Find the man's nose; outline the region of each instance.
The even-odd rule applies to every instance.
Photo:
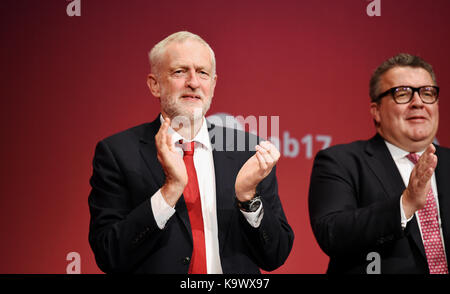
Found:
[[[187,80],[187,86],[193,89],[198,88],[200,85],[199,79],[195,70],[191,70],[189,73]]]
[[[424,104],[420,96],[418,91],[415,91],[413,94],[412,101],[411,99],[410,106],[412,107],[416,107],[420,108],[424,106]]]

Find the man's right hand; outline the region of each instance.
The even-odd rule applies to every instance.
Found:
[[[409,219],[417,210],[421,209],[425,206],[427,194],[431,188],[431,178],[437,165],[437,156],[434,154],[436,150],[432,143],[430,144],[423,154],[420,157],[411,173],[408,186],[403,193],[402,203],[406,218]]]
[[[168,129],[170,125],[170,119],[166,118],[155,137],[155,141],[157,150],[157,157],[163,168],[166,178],[165,183],[161,189],[161,193],[165,200],[170,206],[174,207],[178,200],[181,196],[188,181],[187,171],[182,157],[175,148],[170,134],[168,134]]]

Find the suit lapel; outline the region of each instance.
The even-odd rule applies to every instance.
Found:
[[[435,172],[436,182],[438,193],[440,215],[442,226],[443,237],[446,251],[447,258],[450,258],[450,184],[449,180],[450,172],[450,152],[446,149],[436,146],[436,154],[438,158],[438,163]]]
[[[162,168],[157,158],[157,152],[155,142],[155,136],[159,129],[161,125],[158,116],[158,118],[148,125],[146,130],[144,134],[140,140],[140,153],[143,158],[157,185],[161,187],[165,181],[165,176]]]
[[[368,141],[366,151],[368,155],[367,162],[381,184],[389,198],[393,197],[397,198],[402,194],[406,187],[405,186],[399,171],[382,137],[378,134]],[[425,252],[416,217],[414,216],[405,229],[405,233],[410,235],[418,247],[423,256],[425,257]]]
[[[208,130],[212,146],[212,150],[214,165],[216,189],[216,206],[218,227],[219,249],[222,252],[228,231],[230,227],[232,216],[236,213],[236,209],[234,207],[234,199],[235,199],[233,171],[234,167],[234,159],[231,152],[226,152],[225,150],[232,150],[233,141],[225,142],[225,129],[208,123]]]
[[[162,187],[165,182],[165,177],[164,172],[160,163],[157,158],[157,152],[155,142],[155,136],[159,130],[161,125],[159,115],[158,115],[157,119],[148,125],[147,129],[144,135],[140,140],[141,144],[140,152],[149,170],[158,186]],[[192,242],[192,236],[187,208],[184,199],[183,195],[182,195],[175,206],[176,214],[181,220],[186,228]]]
[[[378,179],[389,198],[392,197],[398,197],[402,193],[405,188],[402,178],[394,161],[391,156],[387,147],[382,137],[378,134],[369,140],[366,149],[366,153],[369,155],[366,157],[368,165]]]
[[[140,151],[141,155],[145,162],[157,185],[161,187],[164,183],[165,179],[164,172],[158,160],[155,142],[155,136],[159,129],[161,125],[158,118],[147,126],[144,134],[140,140],[141,146]]]

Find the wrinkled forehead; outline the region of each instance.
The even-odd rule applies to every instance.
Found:
[[[170,67],[179,66],[192,66],[200,68],[205,68],[210,70],[214,70],[214,60],[210,49],[204,44],[199,41],[195,40],[188,39],[181,41],[174,41],[168,44],[165,49],[162,60],[162,63]]]

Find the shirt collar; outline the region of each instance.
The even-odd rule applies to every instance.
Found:
[[[202,120],[202,124],[200,129],[196,136],[191,140],[188,140],[184,138],[178,133],[170,126],[169,125],[168,132],[172,137],[172,142],[175,143],[181,140],[185,142],[191,142],[193,141],[199,143],[204,147],[209,150],[211,150],[212,149],[207,126],[205,117],[203,117]],[[162,114],[160,114],[160,117],[161,125],[164,121]]]
[[[391,155],[395,162],[396,161],[406,157],[410,152],[404,150],[392,144],[385,140],[386,145]],[[423,154],[422,153],[426,150],[423,150],[419,152],[416,152],[419,156]]]

